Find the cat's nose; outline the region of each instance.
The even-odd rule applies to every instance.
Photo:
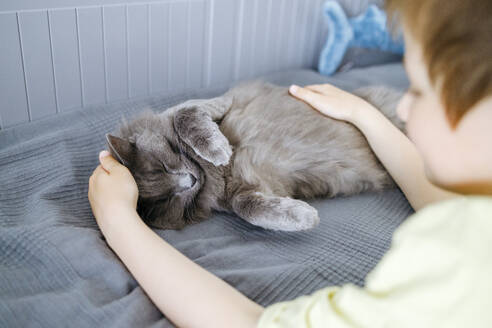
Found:
[[[179,186],[184,189],[188,189],[193,187],[195,184],[197,180],[192,174],[184,174],[180,177],[179,182]]]
[[[191,175],[192,183],[191,187],[192,187],[196,184],[197,180],[194,175]]]

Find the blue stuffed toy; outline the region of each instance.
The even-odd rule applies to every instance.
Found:
[[[338,68],[348,48],[353,47],[376,49],[397,54],[404,54],[404,49],[403,38],[400,36],[398,40],[393,39],[386,26],[386,13],[374,5],[370,5],[365,13],[349,19],[337,1],[327,1],[324,5],[323,12],[328,24],[328,37],[320,56],[319,63],[319,72],[325,75],[332,75]]]

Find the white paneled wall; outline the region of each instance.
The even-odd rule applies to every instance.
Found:
[[[50,8],[38,8],[40,2],[24,1],[19,2],[22,6],[17,7],[10,0],[0,5],[0,128],[5,128],[51,115],[88,106],[159,93],[173,92],[186,89],[225,85],[235,80],[250,78],[273,71],[304,67],[314,67],[322,43],[324,26],[321,13],[322,0],[201,0],[118,3],[114,1],[79,1],[84,4],[76,7],[62,7],[64,2],[51,1],[54,5]],[[32,4],[34,9],[26,8]]]

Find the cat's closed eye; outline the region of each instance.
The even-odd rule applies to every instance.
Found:
[[[184,172],[181,170],[177,168],[176,168],[169,164],[164,162],[165,161],[159,161],[159,165],[162,167],[162,171],[166,173],[167,174],[177,175],[181,174],[185,174],[187,172]]]
[[[154,160],[151,160],[151,164],[142,169],[141,170],[141,174],[142,173],[149,176],[161,176],[167,174],[172,174],[167,165],[161,161],[156,159],[152,159]]]
[[[153,169],[150,173],[150,174],[155,175],[161,175],[165,173],[169,173],[163,168],[155,168],[157,169]]]

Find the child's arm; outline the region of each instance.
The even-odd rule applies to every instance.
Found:
[[[455,197],[458,195],[440,188],[430,182],[425,175],[424,165],[420,155],[413,143],[382,114],[377,110],[370,111],[362,111],[354,117],[353,124],[358,127],[365,136],[372,149],[398,185],[413,208],[417,210],[431,203]]]
[[[439,188],[432,184],[426,177],[422,160],[413,143],[382,114],[372,105],[360,98],[329,84],[308,86],[304,88],[291,88],[291,93],[296,97],[306,102],[325,115],[352,123],[363,133],[374,152],[393,178],[407,198],[412,207],[417,210],[428,204],[445,199],[456,197],[458,195]]]
[[[89,182],[89,198],[95,217],[108,243],[124,263],[157,307],[178,327],[255,327],[262,312],[263,308],[246,297],[226,283],[190,260],[162,239],[146,226],[135,211],[138,192],[136,185],[129,171],[110,156],[100,157],[102,165],[95,170]]]
[[[123,221],[112,229],[106,236],[109,246],[114,250],[154,303],[173,323],[180,327],[255,327],[261,313],[263,309],[223,281],[193,262],[162,239],[143,223],[136,212],[121,211],[113,214],[115,219]]]

